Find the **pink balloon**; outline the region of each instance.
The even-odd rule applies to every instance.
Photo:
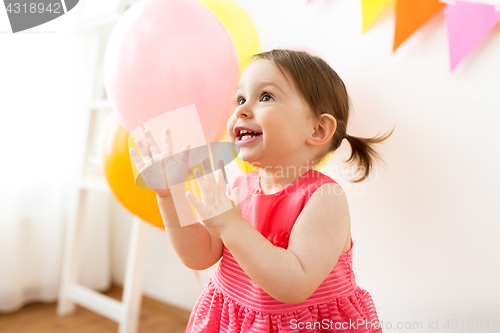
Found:
[[[240,74],[238,55],[230,36],[218,19],[206,7],[194,0],[143,0],[130,7],[115,25],[109,39],[106,49],[104,64],[105,86],[108,97],[123,127],[130,133],[143,123],[155,117],[188,105],[195,104],[205,136],[207,141],[219,141],[226,130],[226,123],[234,108],[234,98]]]

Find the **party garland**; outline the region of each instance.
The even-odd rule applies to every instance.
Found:
[[[500,17],[500,6],[481,3],[477,1],[448,0],[361,0],[362,14],[362,32],[366,32],[371,27],[383,8],[393,1],[395,1],[395,26],[393,52],[418,29],[428,22],[438,13],[443,10],[447,29],[451,72],[469,54],[494,27],[498,25]],[[307,0],[308,5],[314,0]]]

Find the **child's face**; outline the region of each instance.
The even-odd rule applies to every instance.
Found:
[[[296,88],[291,77],[285,78],[277,66],[270,60],[258,59],[250,64],[242,74],[236,94],[237,104],[235,110],[227,123],[227,131],[230,142],[237,144],[240,148],[239,158],[258,167],[295,165],[301,160],[308,157],[308,146],[305,140],[311,135],[314,125],[314,117],[313,113]],[[241,127],[258,133],[246,136],[240,132]]]

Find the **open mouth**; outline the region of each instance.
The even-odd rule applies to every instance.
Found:
[[[262,135],[262,133],[244,130],[240,130],[237,136],[237,141],[244,141],[251,140],[261,135]]]

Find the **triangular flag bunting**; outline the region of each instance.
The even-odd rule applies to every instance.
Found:
[[[444,7],[445,3],[440,3],[439,0],[396,0],[396,15],[395,34],[393,52],[410,36],[420,27],[425,23]]]
[[[392,0],[361,0],[362,12],[362,19],[363,23],[362,32],[365,32],[373,23],[377,17],[383,7]]]
[[[496,26],[500,18],[500,12],[495,11],[495,5],[490,5],[458,1],[453,5],[446,5],[444,12],[447,28],[449,47],[451,71],[469,54],[493,27]]]

